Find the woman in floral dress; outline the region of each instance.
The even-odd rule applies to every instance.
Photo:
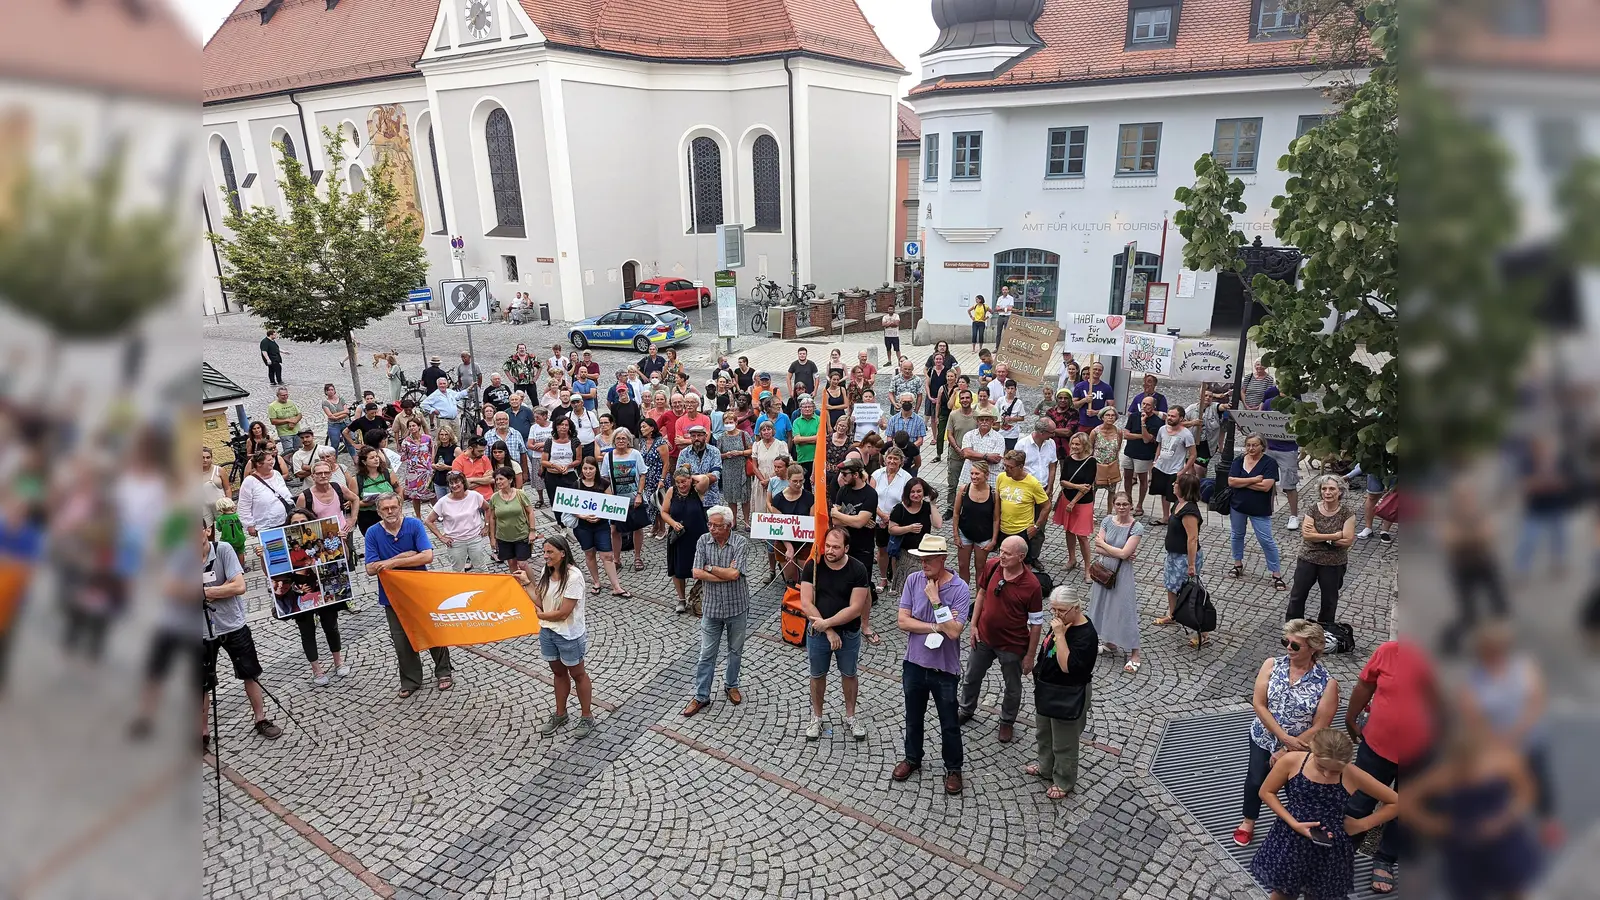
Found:
[[[660,506],[657,502],[663,479],[665,460],[666,440],[660,433],[656,420],[647,416],[640,422],[640,448],[645,462],[646,476],[644,488],[645,502],[650,504],[653,522],[651,536],[659,540],[662,536],[665,525],[655,513]]]
[[[412,501],[414,513],[420,520],[422,516],[421,506],[424,501],[431,501],[435,498],[432,439],[422,428],[419,420],[413,419],[408,422],[406,434],[400,444],[400,451],[405,495]]]

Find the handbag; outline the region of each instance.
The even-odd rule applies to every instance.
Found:
[[[1088,574],[1093,582],[1109,589],[1115,586],[1121,563],[1124,560],[1118,559],[1115,567],[1107,568],[1097,558],[1090,563]]]
[[[1374,517],[1393,523],[1399,523],[1402,517],[1401,499],[1399,489],[1392,489],[1379,500],[1374,508]]]
[[[268,483],[253,474],[248,477],[254,478],[271,492],[283,507],[285,515],[285,523],[292,516],[296,509],[293,500],[277,493],[275,489]]]
[[[703,613],[703,582],[694,579],[689,588],[687,594],[687,602],[688,612],[695,617],[701,617]]]
[[[1050,718],[1071,721],[1075,721],[1083,717],[1086,705],[1087,693],[1087,685],[1064,685],[1040,680],[1036,674],[1034,691],[1037,713]]]
[[[1217,611],[1207,591],[1196,577],[1187,579],[1177,593],[1173,615],[1173,619],[1177,624],[1197,632],[1212,632],[1216,630],[1218,621]]]

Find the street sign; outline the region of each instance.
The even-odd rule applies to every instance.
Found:
[[[455,259],[460,260],[465,259],[465,245],[464,238],[454,235],[451,239],[452,254]]]
[[[745,263],[745,247],[743,226],[738,224],[716,225],[719,270],[730,270],[743,267]]]
[[[921,244],[917,241],[909,241],[904,243],[903,258],[907,260],[921,259]]]
[[[418,326],[426,324],[431,320],[429,314],[425,312],[419,312],[410,316],[407,319],[409,325]]]
[[[445,324],[451,325],[487,324],[489,315],[489,298],[487,280],[482,278],[444,280],[440,282],[439,294],[444,298]]]
[[[432,289],[426,286],[409,289],[405,303],[426,305],[431,303],[432,299]]]

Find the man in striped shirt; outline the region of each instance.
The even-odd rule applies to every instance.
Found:
[[[724,680],[725,693],[730,703],[738,706],[743,698],[738,686],[740,665],[747,632],[747,620],[750,603],[750,588],[742,569],[749,539],[735,530],[733,513],[727,506],[717,505],[706,511],[710,531],[696,541],[692,575],[700,581],[703,589],[701,648],[696,672],[695,693],[682,712],[682,717],[691,717],[708,706],[721,644],[725,633],[728,651]]]

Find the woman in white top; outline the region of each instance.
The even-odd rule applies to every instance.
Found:
[[[449,571],[464,572],[469,562],[474,572],[489,573],[491,556],[487,537],[488,529],[485,517],[487,502],[479,492],[467,489],[465,475],[452,471],[447,477],[448,494],[435,500],[424,523],[440,548],[443,563]]]
[[[873,473],[869,482],[877,493],[878,500],[875,539],[882,583],[881,592],[890,591],[893,579],[893,562],[888,553],[890,515],[903,498],[904,488],[913,476],[903,468],[904,454],[899,448],[891,444],[883,455],[884,467]]]
[[[258,559],[261,555],[259,536],[260,530],[278,527],[286,522],[288,514],[287,504],[293,504],[293,497],[282,475],[274,468],[275,456],[266,451],[257,451],[251,458],[249,473],[243,477],[237,501],[237,511],[248,534],[259,539],[255,542]]]
[[[756,488],[751,493],[752,511],[756,513],[767,513],[772,511],[770,500],[770,491],[762,488],[768,485],[776,475],[775,466],[780,457],[787,461],[788,449],[786,443],[775,440],[775,424],[770,420],[762,422],[757,431],[759,436],[754,445],[752,455],[757,467]]]
[[[1000,418],[1000,433],[1007,451],[1014,449],[1021,436],[1020,424],[1027,415],[1026,405],[1018,398],[1018,388],[1014,380],[1009,379],[1005,382],[1004,397],[999,401],[998,410]]]
[[[592,683],[585,667],[587,644],[584,611],[587,589],[583,573],[575,563],[569,544],[563,536],[554,535],[544,538],[543,550],[546,566],[536,583],[524,569],[512,573],[538,607],[541,627],[539,640],[541,656],[552,668],[556,710],[539,732],[548,738],[568,722],[568,695],[575,690],[580,706],[580,720],[574,732],[574,739],[583,739],[594,732],[592,710]]]
[[[213,521],[215,512],[214,507],[216,500],[229,496],[229,486],[222,467],[215,465],[212,448],[201,447],[201,472],[200,493],[203,515],[207,522]]]

